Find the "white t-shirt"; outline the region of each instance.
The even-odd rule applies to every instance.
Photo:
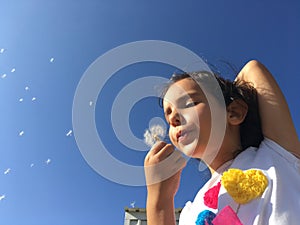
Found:
[[[265,138],[262,142],[258,149],[253,147],[247,149],[241,153],[233,160],[224,164],[214,173],[209,181],[199,190],[193,202],[187,202],[180,215],[179,225],[197,225],[201,223],[197,222],[198,214],[205,210],[209,210],[216,214],[226,206],[230,206],[237,215],[240,221],[244,225],[257,224],[264,225],[295,225],[300,224],[300,160],[276,143],[269,139]],[[231,168],[236,168],[244,171],[250,169],[257,169],[262,171],[268,179],[268,185],[261,197],[255,199],[248,203],[239,205],[232,198],[222,185],[218,195],[218,200],[217,209],[213,209],[205,205],[203,197],[206,192],[219,183],[223,172]]]

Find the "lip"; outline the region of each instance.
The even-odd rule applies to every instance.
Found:
[[[176,139],[178,143],[182,142],[187,138],[188,132],[187,130],[181,130],[177,132],[176,135]]]

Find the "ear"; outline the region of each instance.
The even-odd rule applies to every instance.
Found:
[[[248,106],[243,100],[239,99],[237,99],[230,103],[228,107],[227,105],[227,120],[229,124],[234,125],[240,125],[244,120],[247,114],[248,110]]]

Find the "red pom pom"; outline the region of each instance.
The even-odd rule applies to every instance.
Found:
[[[218,205],[218,197],[221,185],[221,184],[219,181],[218,184],[213,187],[207,191],[204,195],[204,204],[209,207],[213,209],[217,209]]]

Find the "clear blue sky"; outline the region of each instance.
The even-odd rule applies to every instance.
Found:
[[[93,61],[106,52],[122,44],[143,40],[161,40],[176,43],[185,47],[213,62],[224,59],[240,68],[247,60],[255,58],[264,63],[274,75],[281,87],[289,104],[298,134],[300,133],[299,77],[300,27],[300,2],[295,0],[282,1],[276,0],[256,0],[249,2],[233,0],[223,1],[193,0],[186,1],[104,0],[51,1],[31,0],[0,0],[0,50],[0,91],[0,196],[5,196],[0,202],[0,225],[72,225],[123,224],[124,208],[134,201],[136,207],[145,207],[146,193],[145,187],[135,187],[123,185],[109,181],[95,172],[83,158],[77,146],[74,135],[66,135],[72,128],[72,105],[76,88],[83,74]],[[110,121],[110,108],[115,97],[125,85],[138,78],[156,74],[167,77],[175,70],[165,65],[146,63],[142,65],[133,65],[117,73],[109,80],[98,98],[95,117],[99,135],[112,155],[122,161],[134,165],[142,165],[145,152],[131,150],[122,144],[114,134]],[[138,102],[131,110],[129,124],[136,137],[141,138],[151,118],[161,116],[161,110],[154,98],[146,98]],[[176,207],[182,207],[187,200],[191,200],[205,178],[205,174],[198,172],[196,163],[191,161],[183,173],[182,183],[176,199]]]

